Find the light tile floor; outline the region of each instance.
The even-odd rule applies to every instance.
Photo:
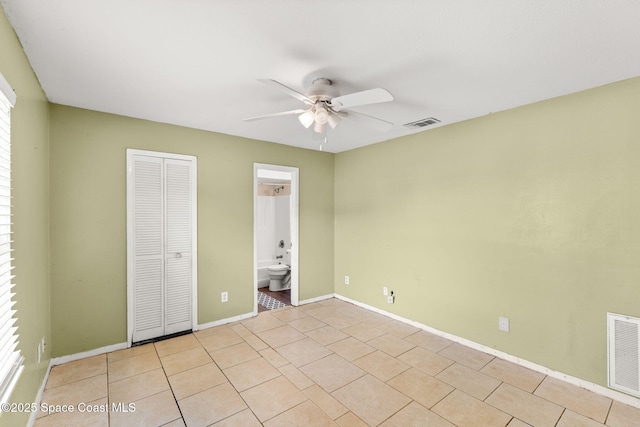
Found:
[[[75,412],[39,413],[35,426],[261,426],[366,426],[510,426],[640,426],[640,410],[423,331],[411,326],[336,299],[260,313],[257,317],[155,343],[88,358],[53,367],[42,399],[53,411],[72,404]]]

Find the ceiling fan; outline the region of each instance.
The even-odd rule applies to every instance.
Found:
[[[337,88],[332,85],[332,81],[326,78],[318,78],[313,81],[311,87],[303,94],[276,81],[269,79],[258,79],[262,83],[279,89],[306,104],[307,109],[299,109],[264,115],[244,119],[244,121],[251,121],[287,115],[298,115],[298,119],[305,128],[309,128],[313,125],[314,135],[320,136],[321,144],[326,142],[327,123],[334,130],[344,118],[351,114],[356,115],[366,121],[372,128],[382,131],[388,131],[395,125],[391,122],[347,109],[353,107],[391,101],[393,97],[387,90],[380,88],[371,89],[341,96]]]

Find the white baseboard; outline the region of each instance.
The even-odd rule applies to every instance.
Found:
[[[48,380],[51,369],[53,365],[52,363],[53,359],[50,359],[44,376],[40,387],[36,396],[33,402],[39,407],[41,402],[42,396],[44,392],[45,387]],[[38,412],[38,411],[31,412],[31,413],[27,423],[27,427],[32,427],[35,423]]]
[[[342,300],[402,322],[450,340],[519,365],[532,370],[577,386],[615,400],[633,407],[640,408],[640,399],[579,378],[568,375],[518,357],[449,333],[439,330],[429,326],[397,315],[335,293],[335,297]]]
[[[206,329],[234,322],[239,321],[253,317],[258,314],[253,312],[247,313],[219,320],[203,324],[198,325],[198,330]]]
[[[107,353],[119,350],[128,348],[128,344],[124,342],[120,343],[98,348],[88,351],[65,356],[57,357],[51,359],[51,365],[54,366],[85,358]]]
[[[65,356],[57,357],[51,359],[51,366],[54,366],[85,358],[107,353],[128,348],[129,346],[127,342],[124,342],[95,349],[88,351]],[[252,312],[204,324],[198,325],[196,330],[204,329],[241,320],[255,316],[256,315]]]
[[[304,300],[298,302],[298,305],[303,305],[321,301],[325,300],[330,299],[336,296],[335,294],[328,294],[321,296],[312,298]]]

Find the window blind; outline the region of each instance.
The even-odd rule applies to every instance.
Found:
[[[13,277],[11,238],[11,158],[10,135],[10,111],[15,101],[15,95],[4,79],[0,74],[0,402],[3,403],[7,401],[23,368],[24,358],[18,349],[18,337],[16,323],[16,312],[14,308]]]

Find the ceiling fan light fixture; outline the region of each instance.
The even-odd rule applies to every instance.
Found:
[[[313,111],[309,110],[301,114],[298,118],[300,122],[305,128],[309,128],[314,122],[315,120],[315,116]]]
[[[336,114],[329,114],[328,118],[328,122],[332,129],[335,129],[342,120],[342,119],[343,118]]]
[[[329,112],[322,106],[318,106],[315,110],[315,119],[316,123],[323,125],[327,123],[329,119]]]
[[[314,125],[314,131],[321,134],[325,132],[325,130],[326,124],[322,124],[316,121]]]

